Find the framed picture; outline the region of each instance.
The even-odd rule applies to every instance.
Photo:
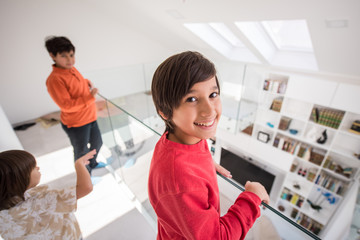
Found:
[[[267,143],[270,139],[270,135],[267,133],[260,131],[258,133],[257,139],[262,142]]]

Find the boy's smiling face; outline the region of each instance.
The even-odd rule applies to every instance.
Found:
[[[169,133],[169,140],[184,144],[195,144],[202,139],[206,139],[215,136],[217,125],[221,115],[222,107],[215,76],[207,80],[196,84],[190,89],[189,93],[184,96],[181,101],[179,107],[173,110],[172,120],[174,127],[174,133]]]
[[[65,69],[70,69],[74,66],[75,62],[75,54],[73,50],[72,50],[68,52],[57,53],[56,56],[50,53],[51,58],[54,60],[56,67],[62,68]]]

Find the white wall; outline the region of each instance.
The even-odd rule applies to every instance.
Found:
[[[22,145],[19,140],[13,129],[4,112],[0,104],[0,130],[1,134],[0,139],[0,152],[2,151],[14,149],[23,149]]]
[[[9,120],[13,124],[36,118],[58,109],[49,96],[46,89],[45,82],[47,77],[51,71],[52,62],[44,46],[45,37],[51,35],[64,35],[70,38],[76,48],[76,66],[81,73],[95,70],[113,68],[118,66],[149,62],[167,57],[171,52],[147,36],[143,35],[131,27],[131,23],[122,21],[121,16],[127,12],[126,8],[118,10],[119,18],[115,19],[108,16],[93,1],[79,0],[75,1],[67,0],[58,1],[38,0],[0,0],[0,30],[1,34],[0,55],[0,102]],[[125,83],[118,83],[125,87],[126,79],[119,79]]]

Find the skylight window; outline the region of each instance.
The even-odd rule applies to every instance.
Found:
[[[260,22],[265,29],[276,46],[279,50],[294,51],[303,51],[312,52],[313,50],[312,44],[307,25],[305,20],[289,20],[285,21],[266,21]]]
[[[185,23],[184,26],[213,48],[226,57],[231,60],[239,61],[257,63],[261,63],[256,57],[241,41],[225,24],[221,23]]]
[[[266,65],[270,64],[276,66],[314,70],[318,70],[317,64],[312,45],[311,39],[306,20],[286,20],[270,21],[234,22],[240,32],[232,31],[225,23],[188,23],[183,25],[188,29],[221,54],[231,60],[253,63],[261,63]]]
[[[314,54],[310,35],[307,26],[306,20],[282,20],[278,21],[252,22],[235,22],[235,24],[248,40],[253,47],[261,54],[266,62],[262,63],[283,67],[303,69],[314,70],[318,70],[317,62]]]
[[[200,23],[192,23],[190,24],[184,24],[184,26],[195,34],[208,44],[221,53],[225,55],[230,51],[231,51],[231,44],[224,39],[226,38],[223,37],[208,24]]]

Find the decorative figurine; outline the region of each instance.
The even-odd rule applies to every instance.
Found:
[[[317,143],[322,144],[324,144],[327,140],[328,136],[327,138],[327,134],[326,129],[322,132],[322,136],[321,137],[317,139]]]

